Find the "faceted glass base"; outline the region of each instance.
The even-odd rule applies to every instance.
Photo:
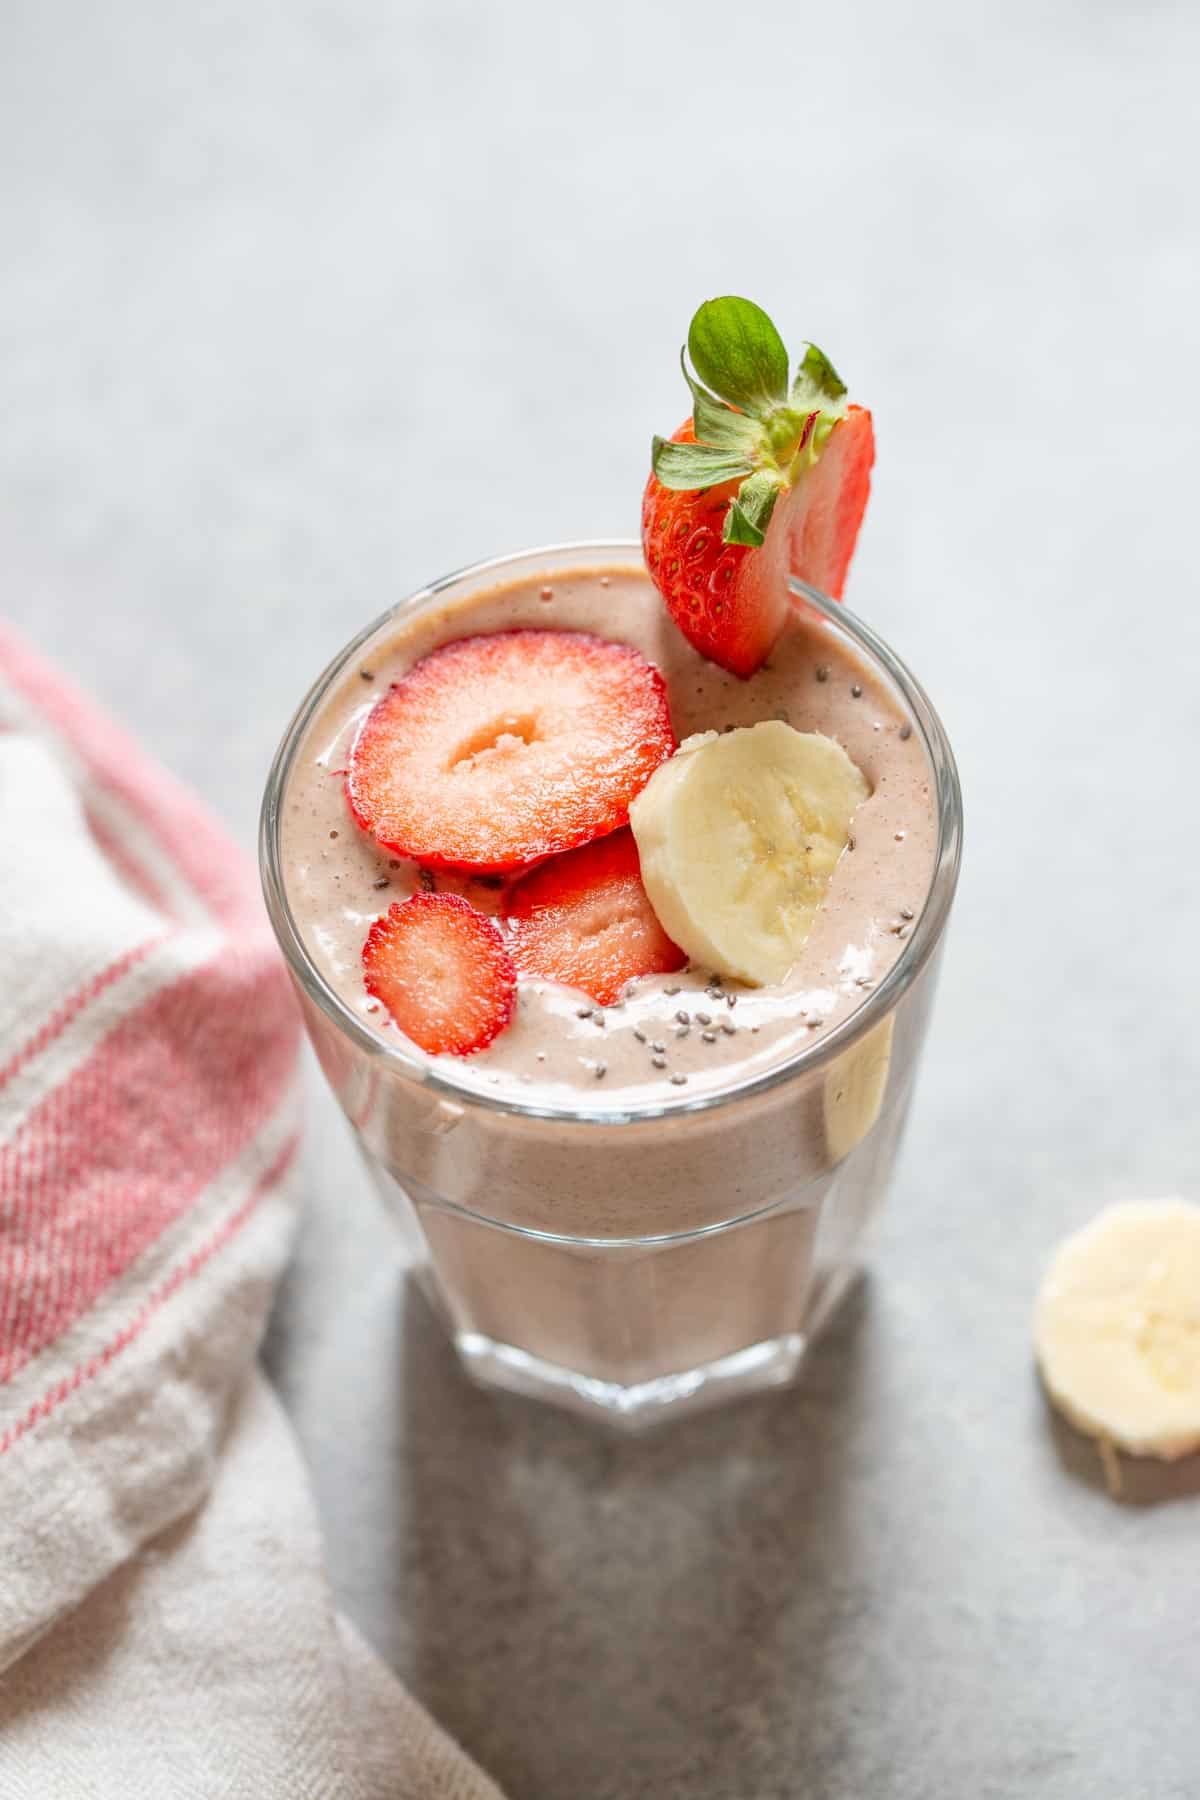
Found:
[[[796,1378],[810,1339],[797,1333],[756,1344],[702,1366],[628,1386],[592,1378],[538,1359],[526,1352],[471,1332],[454,1336],[455,1349],[468,1376],[480,1386],[499,1389],[542,1400],[624,1432],[638,1433],[673,1418],[761,1391],[786,1386]]]

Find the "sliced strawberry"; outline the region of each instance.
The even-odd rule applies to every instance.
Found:
[[[846,577],[869,496],[875,450],[872,417],[868,411],[853,404],[831,434],[818,462],[804,475],[798,489],[798,502],[789,515],[791,572],[833,599],[842,600]]]
[[[661,674],[633,648],[582,632],[523,629],[459,639],[429,654],[383,696],[364,720],[351,753],[345,789],[355,818],[385,847],[429,866],[495,875],[518,870],[624,825],[630,802],[676,745]]]
[[[467,1055],[484,1048],[510,1022],[515,1004],[516,970],[496,926],[455,895],[419,893],[402,903],[395,903],[371,925],[362,951],[366,989],[382,1003],[399,1029],[425,1052]]]
[[[664,487],[652,473],[643,496],[642,535],[645,561],[675,623],[700,653],[742,678],[750,676],[765,659],[789,616],[786,561],[787,531],[777,513],[761,549],[723,541],[723,524],[740,485],[734,480],[704,490],[676,491]],[[674,433],[672,443],[695,442],[691,419]]]
[[[509,890],[505,905],[508,939],[519,972],[581,989],[603,1006],[617,1001],[627,981],[641,975],[678,970],[687,957],[667,936],[652,909],[641,880],[637,848],[632,832],[626,828],[544,864]]]
[[[844,385],[822,353],[810,344],[789,390],[787,353],[768,316],[747,300],[730,297],[706,303],[692,321],[687,348],[698,375],[683,368],[693,395],[694,413],[670,440],[654,440],[653,469],[643,496],[642,529],[645,562],[677,625],[703,654],[744,678],[761,665],[789,615],[788,574],[793,573],[840,599],[868,495],[874,451],[871,415],[860,407],[846,407]]]

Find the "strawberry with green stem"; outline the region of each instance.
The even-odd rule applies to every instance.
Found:
[[[669,440],[655,437],[641,517],[646,564],[677,625],[701,653],[743,678],[764,661],[789,615],[789,573],[840,600],[869,491],[874,444],[871,414],[846,400],[847,388],[824,353],[810,343],[789,386],[789,357],[767,313],[746,299],[728,295],[702,304],[692,321],[681,363],[693,400],[693,414]]]

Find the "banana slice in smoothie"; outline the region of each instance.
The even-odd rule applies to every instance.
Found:
[[[705,733],[686,740],[672,758],[660,765],[629,809],[645,887],[665,931],[697,964],[757,986],[783,981],[805,942],[849,836],[854,812],[871,790],[861,772],[835,740],[773,720],[725,733]]]
[[[1060,1246],[1048,1268],[1037,1302],[1034,1330],[1036,1355],[1050,1399],[1077,1428],[1134,1454],[1173,1460],[1200,1449],[1200,1206],[1177,1199],[1114,1204]]]

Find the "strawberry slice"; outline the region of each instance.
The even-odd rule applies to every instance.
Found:
[[[395,903],[371,925],[362,952],[365,986],[382,1003],[399,1029],[419,1047],[432,1054],[447,1052],[465,1056],[486,1047],[511,1020],[515,1004],[516,970],[495,924],[454,894],[419,893],[402,903]]]
[[[846,387],[823,353],[810,344],[789,389],[787,352],[767,315],[747,300],[729,296],[703,305],[692,320],[683,367],[694,400],[693,414],[670,440],[654,439],[653,470],[643,495],[642,532],[646,564],[675,622],[701,653],[744,678],[761,665],[789,615],[788,573],[793,573],[840,600],[869,492],[874,443],[871,413],[845,402]]]
[[[504,905],[508,939],[519,972],[581,989],[603,1006],[618,1000],[627,981],[644,974],[672,972],[682,967],[688,958],[664,933],[642,885],[637,847],[628,827],[544,864],[510,889]]]
[[[675,746],[663,677],[634,648],[582,632],[522,629],[458,639],[423,658],[378,701],[361,726],[351,752],[345,790],[356,820],[386,848],[430,867],[493,875],[515,871],[616,829],[627,821],[629,803]]]

